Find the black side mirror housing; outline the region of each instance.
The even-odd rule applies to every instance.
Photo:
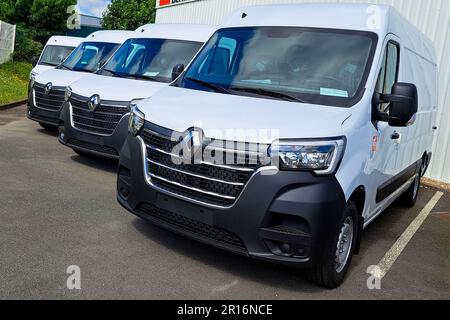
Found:
[[[31,58],[31,62],[33,67],[35,67],[37,65],[38,61],[38,57],[35,56]]]
[[[179,64],[175,65],[172,71],[172,81],[174,81],[184,72],[185,68],[184,64]]]
[[[396,83],[393,87],[392,94],[375,94],[373,100],[373,120],[377,121],[388,122],[389,125],[393,127],[408,127],[414,119],[414,117],[418,111],[418,93],[417,88],[414,84],[402,83]],[[383,103],[390,103],[389,113],[384,113],[379,110],[379,105]]]

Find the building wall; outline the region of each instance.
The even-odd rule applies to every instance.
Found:
[[[182,3],[159,7],[157,11],[156,23],[200,23],[219,24],[233,11],[244,6],[260,4],[313,2],[355,2],[381,4],[388,4],[393,6],[398,10],[431,39],[434,43],[438,53],[440,94],[439,99],[438,129],[433,148],[433,161],[427,175],[434,179],[450,183],[450,64],[450,0],[380,0],[376,1],[358,0],[336,0],[332,1],[296,0],[200,0],[187,1]]]

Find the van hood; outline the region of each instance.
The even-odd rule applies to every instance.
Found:
[[[52,83],[53,86],[62,87],[67,87],[72,83],[81,79],[91,74],[88,73],[56,69],[46,71],[36,77],[36,82],[42,84]]]
[[[55,68],[54,66],[40,65],[36,65],[32,70],[31,72],[36,76],[43,73],[47,71]]]
[[[86,97],[90,97],[94,95],[99,95],[101,100],[124,101],[131,101],[135,99],[141,99],[149,97],[159,90],[167,86],[167,83],[163,83],[141,80],[128,79],[92,74],[70,85],[73,93],[79,95]]]
[[[161,90],[150,99],[139,102],[138,107],[145,115],[147,121],[166,128],[182,132],[193,127],[201,128],[207,138],[230,140],[229,130],[233,131],[233,140],[269,144],[278,138],[285,139],[328,138],[343,135],[342,125],[351,115],[351,109],[298,103],[260,98],[221,94],[173,87],[168,87]],[[256,132],[256,137],[252,137],[248,130]]]

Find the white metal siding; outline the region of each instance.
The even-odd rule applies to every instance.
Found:
[[[157,23],[198,23],[219,24],[233,11],[244,6],[261,4],[315,2],[338,2],[347,3],[354,2],[392,5],[428,36],[434,43],[438,54],[439,72],[439,96],[438,131],[435,138],[433,150],[433,161],[428,173],[431,178],[450,183],[450,61],[450,0],[380,0],[376,1],[352,0],[317,1],[311,0],[199,0],[182,4],[158,8],[156,19]]]

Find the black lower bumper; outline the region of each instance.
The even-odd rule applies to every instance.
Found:
[[[71,123],[70,108],[68,103],[64,103],[60,114],[58,139],[60,143],[76,150],[108,158],[117,159],[119,158],[119,153],[128,133],[128,117],[127,115],[122,118],[115,129],[113,134],[106,136],[98,134],[81,131],[73,127]]]
[[[307,172],[279,172],[274,175],[255,174],[249,181],[235,204],[229,207],[220,207],[201,203],[181,197],[152,183],[145,177],[143,149],[140,140],[128,135],[121,152],[117,185],[119,203],[133,214],[162,227],[213,246],[254,258],[301,267],[310,267],[318,264],[324,259],[324,250],[330,242],[340,220],[345,204],[345,197],[339,184],[334,177],[319,177]]]
[[[59,123],[60,111],[52,111],[39,108],[36,107],[33,102],[32,96],[30,93],[29,96],[27,104],[27,115],[28,119],[47,125],[51,126],[58,127]]]

